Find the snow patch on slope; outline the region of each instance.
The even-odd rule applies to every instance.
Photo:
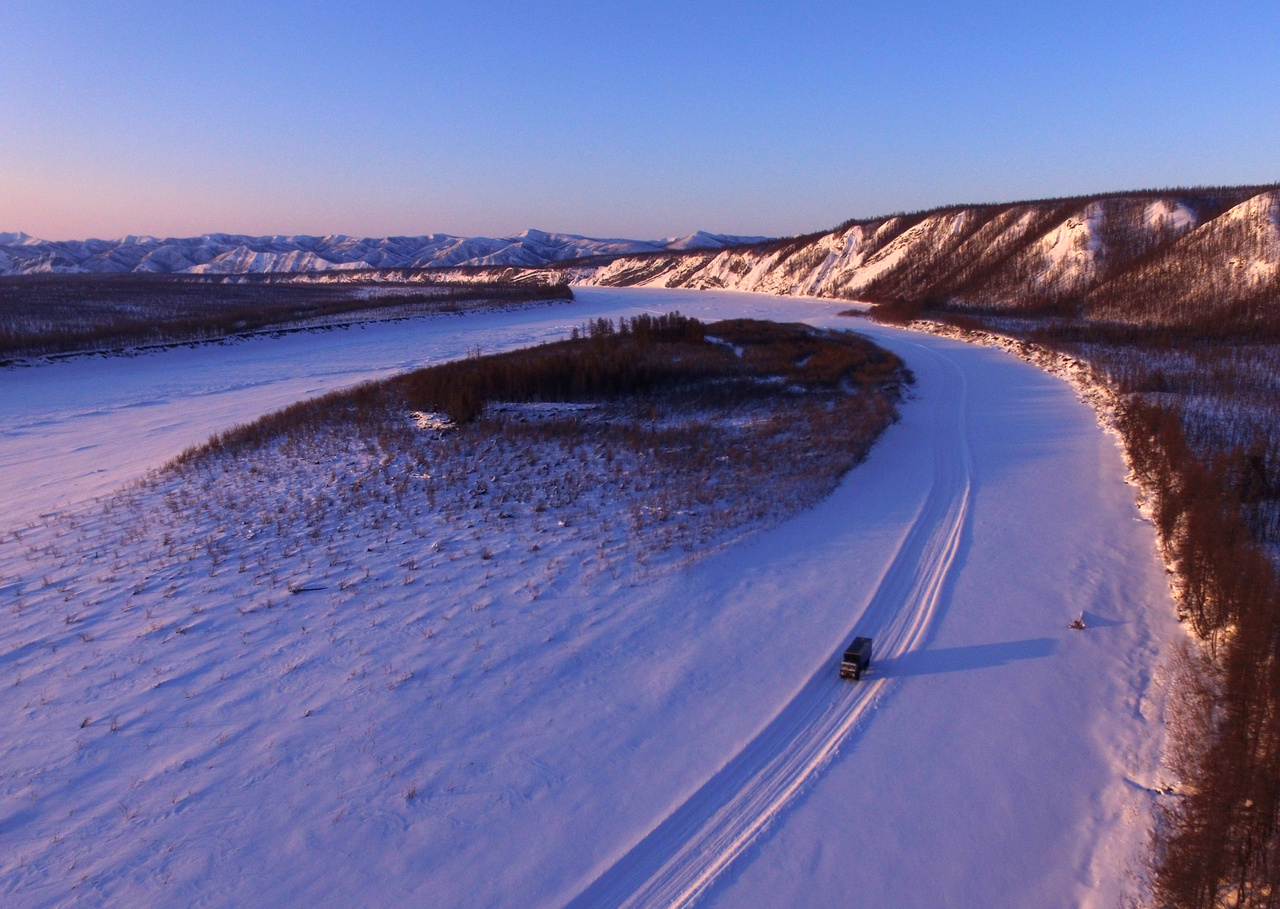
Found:
[[[1149,230],[1170,230],[1177,234],[1195,226],[1197,220],[1194,211],[1178,201],[1170,199],[1161,199],[1149,204],[1144,211],[1143,222]]]
[[[1253,287],[1274,281],[1280,273],[1280,190],[1261,193],[1234,207],[1186,238],[1197,241],[1212,251],[1216,240],[1226,234],[1233,234],[1243,238],[1244,242],[1238,245],[1238,253],[1225,258],[1228,280]]]
[[[1096,202],[1086,207],[1080,216],[1073,216],[1048,233],[1033,246],[1033,254],[1040,256],[1042,262],[1041,271],[1036,280],[1037,286],[1072,291],[1094,279],[1100,249],[1099,226],[1104,216],[1102,203]]]

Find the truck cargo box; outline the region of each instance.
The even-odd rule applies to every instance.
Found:
[[[872,655],[872,639],[867,637],[855,637],[844,653],[840,666],[840,674],[842,678],[860,679],[861,675],[870,667]]]

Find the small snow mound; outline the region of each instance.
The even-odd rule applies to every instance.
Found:
[[[420,430],[445,431],[454,428],[454,423],[446,414],[433,412],[411,411],[410,416]]]

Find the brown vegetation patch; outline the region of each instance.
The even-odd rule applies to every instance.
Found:
[[[283,536],[324,533],[318,529],[378,514],[385,525],[411,525],[429,513],[450,523],[521,521],[541,526],[552,520],[583,529],[626,515],[617,540],[620,554],[641,558],[677,545],[681,550],[794,513],[826,495],[893,418],[905,372],[899,359],[856,336],[740,319],[708,325],[674,315],[588,324],[574,340],[445,364],[295,405],[255,423],[223,434],[180,458],[174,467],[194,485],[178,492],[185,507],[230,515],[260,511],[259,494],[232,477],[252,469],[260,482],[290,484],[290,496],[254,523]],[[414,412],[445,412],[456,422],[449,432],[423,431],[408,415]],[[210,514],[199,523],[218,524]]]

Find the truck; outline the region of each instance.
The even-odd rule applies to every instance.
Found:
[[[844,653],[840,665],[840,677],[846,678],[860,679],[862,674],[870,667],[872,655],[872,638],[859,636],[854,638]]]

